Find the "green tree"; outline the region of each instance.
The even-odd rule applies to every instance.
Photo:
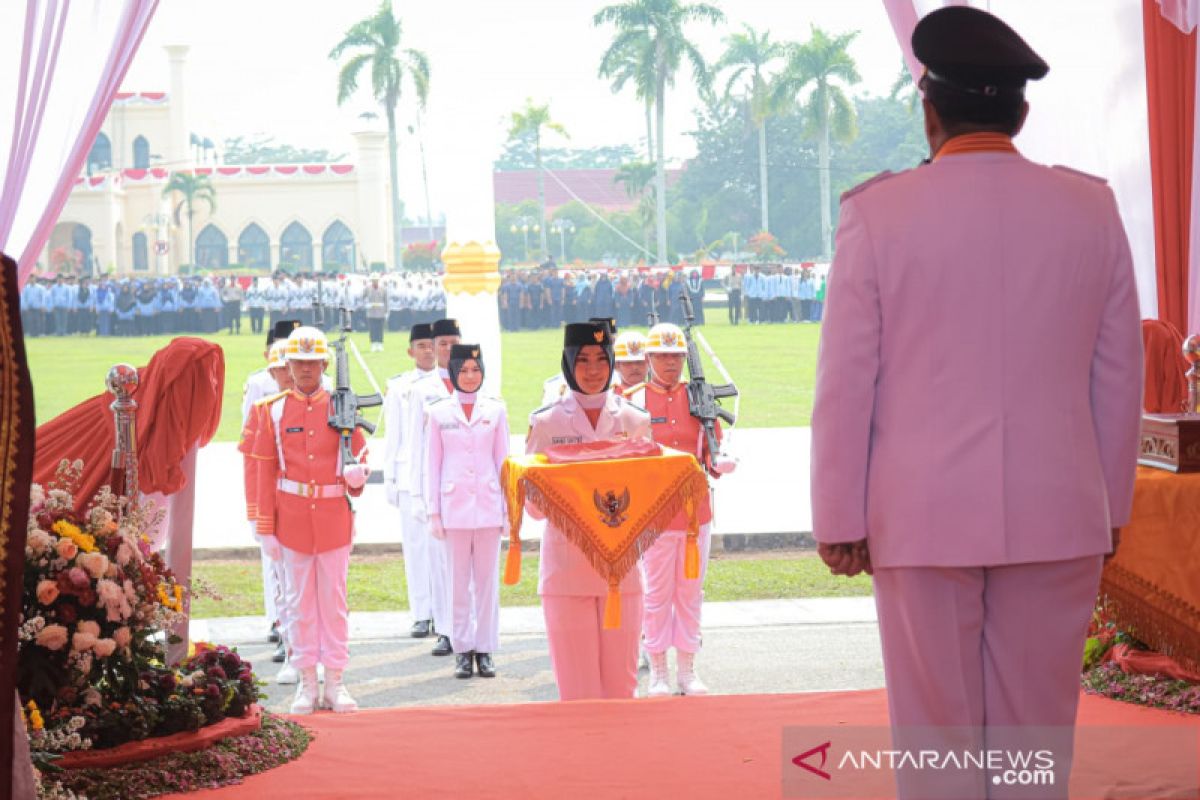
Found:
[[[761,231],[769,231],[768,162],[766,120],[777,113],[778,105],[774,101],[766,72],[771,62],[785,54],[785,47],[780,43],[770,42],[770,31],[759,33],[749,25],[744,25],[742,32],[732,34],[726,38],[726,50],[714,68],[719,72],[726,71],[725,97],[730,99],[736,87],[743,86],[745,101],[758,135]]]
[[[596,13],[593,19],[594,25],[614,24],[618,33],[602,59],[602,63],[613,53],[621,53],[641,36],[645,36],[646,46],[653,45],[654,59],[654,103],[656,114],[656,184],[657,260],[660,265],[667,264],[667,229],[664,131],[666,91],[685,59],[689,62],[695,80],[703,87],[709,84],[710,76],[707,64],[699,50],[687,37],[685,29],[689,23],[698,22],[718,23],[724,20],[724,13],[714,6],[706,3],[681,4],[678,0],[628,0],[620,4],[607,6]]]
[[[920,97],[907,65],[902,62],[899,73],[893,83],[888,96],[892,99],[898,99],[904,102],[911,114],[915,114],[918,107]]]
[[[403,215],[398,186],[398,145],[396,115],[404,83],[411,83],[416,94],[419,108],[424,109],[428,97],[430,70],[428,58],[422,51],[401,47],[402,22],[393,15],[390,0],[383,0],[375,14],[352,25],[340,41],[329,53],[329,58],[336,61],[349,50],[353,54],[341,67],[338,78],[337,101],[341,106],[356,93],[360,74],[365,68],[369,70],[372,96],[385,110],[388,131],[393,233],[393,266],[398,269],[403,267],[402,234]]]
[[[621,93],[627,83],[632,81],[636,97],[644,103],[646,130],[646,162],[653,163],[655,159],[654,152],[653,117],[655,90],[655,47],[646,28],[638,27],[620,33],[603,56],[598,72],[600,77],[610,79],[613,94]]]
[[[223,163],[229,165],[265,164],[326,163],[334,163],[344,158],[345,153],[335,154],[326,149],[313,149],[298,147],[289,144],[276,142],[273,136],[257,135],[251,138],[240,136],[227,138],[224,142]]]
[[[570,138],[564,127],[551,119],[548,104],[538,106],[534,105],[532,99],[527,98],[524,109],[511,114],[510,128],[508,134],[509,139],[527,139],[532,140],[534,150],[538,192],[540,248],[543,256],[549,253],[547,235],[544,177],[541,149],[542,133],[543,129],[554,132],[565,138]]]
[[[188,226],[188,264],[195,266],[193,220],[196,204],[201,202],[207,204],[210,216],[216,209],[216,191],[208,174],[196,174],[192,172],[179,171],[171,173],[162,194],[163,197],[171,197],[177,194],[181,198],[176,205],[173,213],[177,225],[181,220],[181,212],[187,215]]]
[[[847,49],[857,35],[857,31],[831,37],[815,25],[808,42],[790,47],[786,66],[777,79],[773,95],[777,102],[798,102],[805,123],[804,136],[816,139],[818,146],[818,165],[820,178],[822,255],[827,262],[832,257],[832,207],[830,173],[830,138],[845,142],[854,138],[856,131],[854,105],[841,84],[849,86],[861,81],[855,63]],[[804,91],[808,98],[800,98]]]
[[[641,226],[642,232],[643,251],[646,256],[651,252],[649,246],[649,236],[650,226],[654,218],[655,203],[653,182],[655,178],[656,168],[653,163],[631,162],[621,166],[614,177],[614,182],[622,185],[628,197],[638,200],[638,212],[644,219]]]

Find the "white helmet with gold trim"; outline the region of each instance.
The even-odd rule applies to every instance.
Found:
[[[671,323],[660,323],[651,328],[648,334],[645,350],[648,354],[657,353],[677,353],[686,354],[688,350],[686,339],[683,332],[678,326]]]
[[[287,340],[278,340],[270,346],[268,354],[268,368],[272,369],[286,366],[286,352],[288,343]]]
[[[619,334],[615,341],[614,348],[616,362],[628,362],[645,361],[647,337],[637,331],[628,330]]]
[[[287,360],[328,360],[330,351],[326,335],[317,328],[309,326],[302,326],[294,329],[286,340],[286,352],[285,356]]]

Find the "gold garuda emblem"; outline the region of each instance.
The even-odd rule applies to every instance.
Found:
[[[593,331],[594,340],[598,343],[602,343],[604,340],[605,334],[603,330]]]
[[[593,499],[596,509],[601,512],[600,521],[609,527],[616,528],[622,525],[627,519],[626,512],[630,504],[630,492],[626,487],[619,498],[613,490],[608,491],[602,496],[598,490],[594,490]]]
[[[673,331],[666,331],[662,333],[661,337],[663,345],[670,347],[677,346],[678,340],[677,334]]]

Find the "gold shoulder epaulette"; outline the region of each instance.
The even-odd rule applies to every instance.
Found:
[[[289,394],[289,390],[284,390],[271,395],[269,395],[255,402],[255,406],[264,405],[269,405]]]
[[[621,393],[623,397],[627,399],[637,392],[644,388],[648,384],[644,381],[622,391]]]

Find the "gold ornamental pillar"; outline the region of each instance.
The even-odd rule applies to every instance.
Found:
[[[485,376],[485,391],[498,397],[501,393],[502,361],[497,291],[500,284],[498,268],[501,256],[499,249],[490,241],[483,243],[471,240],[463,244],[453,241],[447,245],[442,254],[445,273],[443,281],[447,299],[447,315],[458,320],[463,333],[463,341],[481,344],[486,365]]]

